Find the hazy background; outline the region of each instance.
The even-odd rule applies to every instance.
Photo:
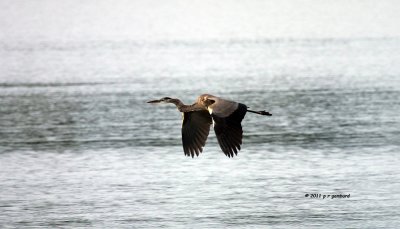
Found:
[[[19,0],[8,1],[1,0],[1,38],[7,40],[11,39],[25,41],[39,40],[48,41],[60,41],[80,40],[84,37],[86,41],[105,40],[119,41],[124,40],[146,41],[169,40],[189,40],[230,39],[315,38],[367,38],[396,37],[400,35],[398,28],[400,6],[396,0],[370,1],[348,0],[328,1],[305,0],[295,1],[288,0],[278,1],[218,1],[159,1],[155,0],[137,1],[75,1],[62,1],[40,0],[35,2]]]
[[[400,220],[399,172],[400,98],[400,4],[396,1],[180,1],[108,1],[0,0],[0,228],[56,227],[133,228],[171,227],[220,228],[230,227],[323,228],[395,228]],[[248,114],[243,122],[244,136],[242,150],[236,158],[226,158],[219,148],[212,130],[202,155],[195,159],[184,157],[180,135],[181,116],[173,106],[150,106],[146,101],[166,96],[181,98],[185,103],[192,103],[197,96],[206,92],[241,102],[255,109],[265,109],[273,113],[272,117],[260,117]],[[311,193],[326,195],[351,194],[350,199],[313,199],[304,196]]]

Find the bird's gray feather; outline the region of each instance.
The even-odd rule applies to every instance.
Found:
[[[247,111],[247,107],[243,104],[238,104],[238,108],[230,116],[224,117],[219,117],[218,115],[212,114],[212,117],[214,121],[214,129],[220,146],[225,155],[232,157],[238,153],[241,148],[243,133],[241,123]]]
[[[238,108],[239,103],[232,101],[227,100],[216,97],[209,97],[211,98],[215,101],[213,104],[208,107],[210,114],[216,115],[219,117],[227,117],[237,110]]]
[[[200,111],[186,112],[183,113],[182,136],[182,140],[184,152],[186,156],[194,157],[194,155],[198,156],[202,151],[207,139],[212,121],[210,114],[205,110]]]

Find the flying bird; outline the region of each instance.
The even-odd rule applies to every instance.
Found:
[[[186,105],[176,98],[165,97],[158,100],[147,101],[147,103],[171,103],[175,105],[179,111],[183,113],[182,136],[182,142],[185,155],[188,156],[194,157],[194,155],[198,156],[203,151],[209,132],[212,123],[220,146],[220,147],[226,156],[231,157],[237,154],[241,148],[243,133],[241,123],[247,112],[249,112],[261,115],[271,116],[270,112],[262,111],[257,111],[249,110],[247,106],[241,103],[236,102],[224,99],[208,94],[204,94],[199,96],[196,102],[191,105]]]

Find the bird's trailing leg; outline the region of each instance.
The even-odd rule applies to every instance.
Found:
[[[261,115],[272,116],[272,114],[264,110],[265,111],[259,111],[247,110],[248,112],[255,113]]]

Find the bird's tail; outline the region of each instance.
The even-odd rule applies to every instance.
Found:
[[[246,110],[249,112],[259,114],[259,115],[272,116],[272,114],[264,110],[265,111],[260,111]]]

